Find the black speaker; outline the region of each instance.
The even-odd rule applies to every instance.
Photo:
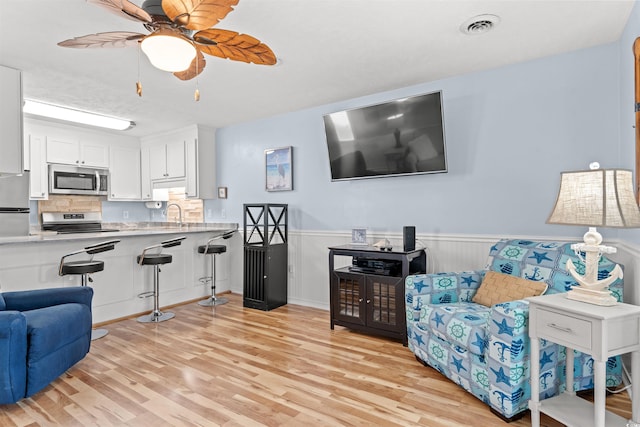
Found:
[[[404,252],[407,252],[415,250],[415,226],[403,226],[403,244]]]

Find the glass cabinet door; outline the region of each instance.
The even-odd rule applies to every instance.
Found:
[[[334,314],[337,319],[354,323],[365,324],[365,304],[364,285],[365,281],[363,275],[339,271],[335,271],[334,286],[336,287],[335,292],[336,298],[333,299],[334,309]]]
[[[367,318],[367,324],[377,328],[392,331],[399,331],[404,327],[399,316],[404,316],[403,291],[403,283],[402,278],[395,277],[375,276],[367,276],[367,293],[366,304],[368,317]]]

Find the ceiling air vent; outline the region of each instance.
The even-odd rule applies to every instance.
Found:
[[[469,35],[482,34],[488,32],[500,22],[500,18],[495,15],[486,14],[476,16],[467,20],[460,26],[460,30],[464,33]]]

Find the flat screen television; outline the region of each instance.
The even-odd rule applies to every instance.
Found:
[[[332,181],[419,174],[442,173],[447,172],[447,167],[442,106],[442,92],[438,91],[349,110],[323,115]]]

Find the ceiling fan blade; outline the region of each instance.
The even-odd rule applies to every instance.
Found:
[[[229,13],[233,10],[233,6],[237,5],[239,0],[162,0],[162,8],[167,16],[175,23],[185,28],[192,30],[202,30],[214,26]]]
[[[73,38],[58,43],[59,46],[73,48],[117,48],[134,46],[143,38],[147,36],[143,34],[130,32],[106,32],[102,33],[92,34]]]
[[[110,12],[134,21],[149,23],[152,21],[151,16],[145,11],[136,5],[126,0],[87,0],[88,3],[92,3],[109,11]]]
[[[274,53],[268,46],[257,39],[249,35],[221,29],[209,29],[195,33],[193,38],[200,50],[207,54],[242,62],[264,65],[274,65],[277,61]]]
[[[206,61],[203,54],[199,49],[196,55],[189,68],[183,71],[172,73],[179,79],[184,81],[192,79],[201,73],[206,65]]]

